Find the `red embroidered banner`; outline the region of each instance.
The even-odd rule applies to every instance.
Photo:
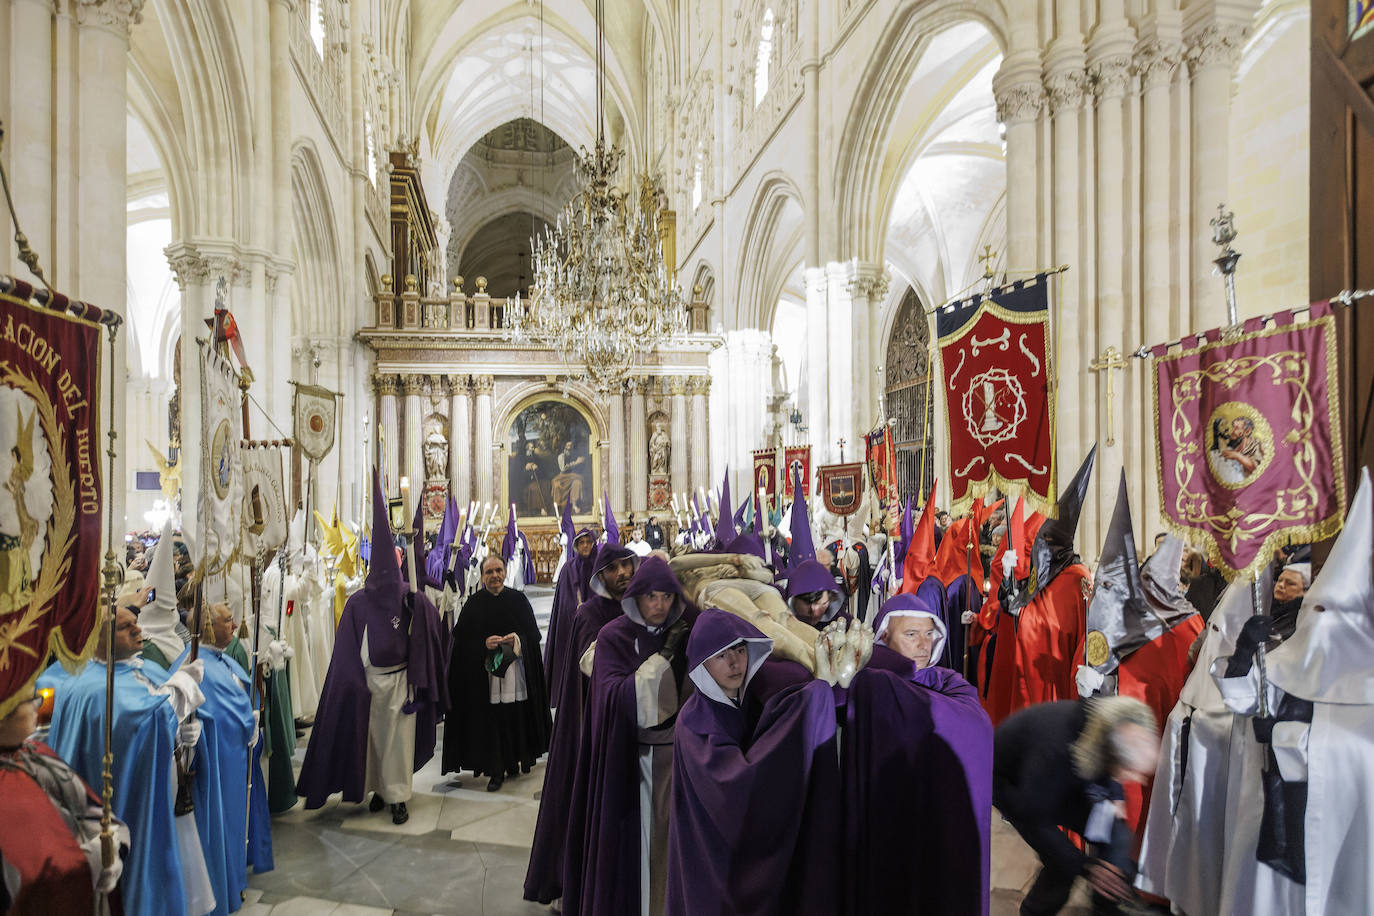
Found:
[[[1160,426],[1156,449],[1160,478],[1161,505],[1168,527],[1183,538],[1204,543],[1210,560],[1228,576],[1247,575],[1269,561],[1282,544],[1312,542],[1335,534],[1341,526],[1346,502],[1335,360],[1335,323],[1327,303],[1314,304],[1306,321],[1294,322],[1292,311],[1274,317],[1274,325],[1266,329],[1260,319],[1251,319],[1235,336],[1223,337],[1219,329],[1187,339],[1173,354],[1159,346],[1154,351],[1155,407]]]
[[[811,493],[811,446],[783,447],[783,482],[785,499],[794,499],[793,486],[793,468],[799,466],[804,498]]]
[[[752,452],[753,478],[753,491],[757,494],[762,491],[769,499],[775,499],[778,489],[777,460],[777,449],[770,449],[756,450]]]
[[[29,289],[14,283],[18,296],[0,292],[0,719],[29,694],[52,649],[64,663],[77,663],[93,651],[100,608],[102,484],[99,458],[103,451],[99,426],[100,368],[100,325],[95,321],[67,313],[64,298],[52,309],[28,301]]]
[[[894,442],[890,425],[884,424],[873,431],[865,435],[865,456],[870,480],[872,481],[881,505],[887,507],[900,503],[900,496],[897,479]]]
[[[1057,493],[1052,421],[1055,401],[1048,324],[1048,277],[1043,275],[938,309],[936,320],[941,356],[951,470],[952,511],[958,512],[995,487],[1007,492],[1013,483],[1024,488],[1028,504],[1052,513]]]
[[[860,506],[863,490],[863,462],[856,462],[836,465],[822,466],[817,467],[818,483],[825,507],[833,514],[844,516],[852,515]]]

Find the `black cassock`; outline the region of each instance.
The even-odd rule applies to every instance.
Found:
[[[493,777],[513,771],[519,765],[531,766],[548,748],[552,723],[540,646],[540,635],[532,608],[522,591],[506,588],[497,596],[481,588],[463,606],[454,629],[448,675],[450,704],[446,719],[442,764],[444,773],[466,769]],[[502,636],[514,632],[519,638],[528,698],[514,703],[492,703],[485,640],[490,635]],[[515,677],[513,665],[505,671],[505,677]]]

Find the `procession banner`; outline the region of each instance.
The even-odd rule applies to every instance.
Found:
[[[1185,339],[1172,354],[1165,345],[1153,349],[1155,415],[1160,428],[1156,448],[1162,509],[1168,528],[1187,541],[1204,543],[1209,559],[1228,578],[1248,575],[1270,561],[1276,548],[1288,543],[1308,543],[1334,535],[1341,527],[1346,502],[1335,356],[1335,322],[1327,302],[1313,304],[1305,321],[1295,321],[1291,311],[1274,316],[1274,324],[1266,328],[1262,319],[1252,319],[1233,334],[1216,330]]]
[[[251,557],[275,550],[287,541],[288,525],[283,478],[282,446],[266,443],[244,443],[241,456],[244,474],[242,520],[242,538],[243,552]]]
[[[811,493],[811,446],[807,446],[783,447],[783,473],[784,493],[785,499],[794,499],[794,478],[794,469],[799,470],[804,498]]]
[[[4,287],[16,293],[0,293],[0,720],[31,695],[32,684],[47,663],[50,649],[69,667],[85,659],[93,652],[101,604],[102,481],[99,460],[103,450],[99,419],[101,388],[100,323],[67,312],[67,299],[55,296],[52,309],[29,301],[29,287],[8,279]]]
[[[778,457],[776,448],[752,451],[753,481],[753,488],[755,492],[763,491],[770,500],[776,500],[778,489],[777,461]]]
[[[877,493],[881,506],[887,506],[900,504],[900,494],[898,488],[894,442],[891,427],[885,423],[865,436],[865,456],[869,477]]]
[[[214,347],[204,346],[201,350],[201,396],[202,418],[201,441],[202,468],[199,507],[199,519],[204,545],[201,555],[206,573],[211,575],[223,572],[234,557],[238,546],[242,510],[243,472],[241,448],[242,428],[238,376],[228,361],[219,354]]]
[[[819,489],[826,509],[834,515],[847,516],[857,511],[862,500],[864,463],[860,462],[817,467]]]
[[[323,460],[335,445],[336,395],[327,389],[316,386],[296,383],[294,393],[293,415],[294,419],[294,438],[307,458],[317,462]]]
[[[952,512],[965,510],[975,498],[994,490],[1023,489],[1028,503],[1048,515],[1053,514],[1057,489],[1053,429],[1055,398],[1049,342],[1048,275],[1042,274],[938,309],[936,315],[946,406],[945,414],[951,466]]]

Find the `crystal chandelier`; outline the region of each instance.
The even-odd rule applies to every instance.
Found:
[[[641,177],[638,193],[622,191],[616,181],[623,156],[621,149],[606,143],[604,133],[605,56],[602,0],[597,1],[597,109],[598,137],[592,152],[583,148],[574,163],[580,189],[560,213],[555,227],[546,227],[543,236],[531,239],[533,278],[530,300],[522,303],[518,295],[507,305],[507,337],[516,342],[543,343],[553,348],[572,374],[604,391],[619,388],[642,355],[686,333],[688,322],[686,305],[664,257],[661,235],[659,194],[647,175]]]

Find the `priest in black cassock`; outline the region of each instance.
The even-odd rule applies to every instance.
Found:
[[[481,587],[464,605],[455,624],[448,676],[450,701],[446,722],[443,755],[443,772],[468,770],[489,776],[488,791],[498,791],[506,777],[529,772],[536,760],[548,750],[552,722],[540,647],[540,634],[531,605],[521,591],[505,587],[505,565],[498,555],[489,555],[481,566]]]

